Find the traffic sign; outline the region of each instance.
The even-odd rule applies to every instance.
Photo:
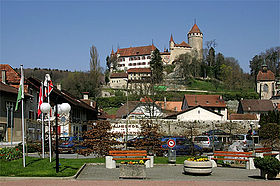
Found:
[[[171,148],[175,147],[176,144],[175,140],[171,139],[170,138],[167,142],[168,147]]]

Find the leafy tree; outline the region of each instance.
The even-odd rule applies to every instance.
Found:
[[[163,70],[162,59],[159,51],[157,48],[152,52],[150,64],[152,73],[152,81],[155,83],[160,83],[162,81],[163,77]]]
[[[144,138],[137,140],[135,144],[136,149],[138,149],[147,150],[148,154],[159,154],[162,148],[161,147],[162,142],[161,141],[160,139],[162,135],[161,134],[159,131],[160,131],[160,127],[158,124],[154,123],[153,124],[153,120],[140,120],[141,130],[141,131],[139,134],[139,136],[145,137]]]
[[[214,68],[214,77],[217,79],[222,80],[221,77],[221,65],[225,63],[224,61],[225,61],[223,54],[219,53],[218,53],[216,57],[216,62]]]
[[[261,127],[259,129],[259,136],[263,139],[265,144],[269,146],[274,146],[280,142],[280,115],[278,111],[270,111],[266,114],[261,114],[260,121],[259,123]]]
[[[208,54],[206,58],[207,64],[208,64],[207,75],[210,77],[214,77],[214,73],[215,59],[215,49],[212,47],[211,47],[208,52]]]

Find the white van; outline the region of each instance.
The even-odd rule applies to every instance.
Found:
[[[240,142],[241,142],[242,146],[243,144],[242,148],[244,151],[248,151],[253,149],[253,144],[254,146],[252,136],[247,134],[235,134],[237,135],[233,135],[232,140],[233,143],[237,141]]]

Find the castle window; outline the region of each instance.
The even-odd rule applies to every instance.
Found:
[[[145,60],[145,56],[142,56],[142,60]]]
[[[264,84],[263,89],[264,92],[268,92],[268,85],[266,84]]]

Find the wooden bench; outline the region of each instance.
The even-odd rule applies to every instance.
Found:
[[[211,159],[216,161],[216,164],[218,159],[219,160],[229,160],[241,162],[246,162],[246,169],[254,169],[253,162],[253,158],[255,157],[252,152],[241,152],[223,151],[214,151],[213,159],[212,157]]]
[[[263,147],[265,148],[255,148],[255,153],[262,153],[262,156],[275,156],[279,155],[279,152],[273,152],[271,147],[265,147],[267,148]]]
[[[106,168],[116,168],[116,161],[121,160],[143,160],[145,163],[147,168],[148,167],[153,167],[153,156],[147,156],[147,151],[145,150],[118,150],[114,151],[109,151],[109,155],[107,156],[106,157]]]

